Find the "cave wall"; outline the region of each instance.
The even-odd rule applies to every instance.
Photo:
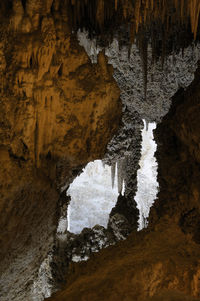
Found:
[[[159,222],[160,219],[169,219],[174,220],[186,234],[190,234],[196,243],[200,243],[200,230],[199,226],[200,220],[200,206],[199,183],[200,182],[199,165],[200,160],[199,145],[200,138],[199,125],[200,108],[199,104],[200,94],[199,84],[200,78],[200,70],[197,69],[194,81],[186,91],[182,89],[177,92],[173,99],[170,111],[165,117],[155,132],[158,143],[157,153],[157,157],[159,164],[158,180],[160,184],[161,189],[158,195],[159,202],[156,202],[151,211],[150,221],[153,225]]]
[[[51,297],[48,301],[83,300],[136,300],[140,301],[155,300],[177,300],[200,300],[200,265],[199,256],[200,252],[199,211],[200,202],[199,197],[200,190],[199,185],[199,145],[200,141],[199,124],[200,112],[199,108],[200,92],[199,86],[200,82],[200,67],[195,73],[195,79],[186,90],[180,89],[173,98],[172,106],[169,112],[155,131],[155,135],[158,146],[157,154],[158,164],[158,178],[160,186],[160,192],[150,214],[149,228],[140,232],[131,234],[126,241],[121,242],[96,254],[85,263],[71,265],[71,270],[66,279],[66,287],[60,292]]]
[[[115,132],[119,124],[121,112],[119,97],[120,92],[112,76],[113,68],[109,65],[103,52],[99,54],[97,64],[92,65],[84,49],[79,45],[75,35],[71,34],[70,20],[67,9],[69,1],[49,0],[1,1],[0,8],[1,23],[0,36],[0,107],[0,156],[1,160],[0,171],[1,194],[0,207],[0,240],[1,244],[0,257],[0,300],[31,300],[30,292],[37,270],[53,243],[60,207],[65,200],[62,192],[87,162],[103,156],[108,142]],[[119,243],[116,247],[110,247],[90,259],[88,263],[72,266],[67,282],[67,289],[51,300],[143,300],[151,298],[158,300],[179,300],[200,298],[199,274],[199,190],[198,183],[199,145],[198,122],[199,115],[198,96],[199,75],[197,71],[195,83],[185,92],[179,92],[174,98],[175,105],[158,130],[157,135],[159,143],[158,156],[160,165],[159,176],[161,187],[159,198],[151,212],[149,229],[137,234],[133,233],[126,242]],[[191,15],[194,34],[198,24],[199,4],[197,14]],[[142,59],[145,83],[145,54]],[[105,21],[100,8],[99,21]],[[146,44],[141,34],[138,41]],[[146,51],[145,47],[139,44],[140,51]],[[143,9],[137,14],[140,19]],[[194,0],[187,3],[192,7]],[[179,47],[182,42],[175,41]]]
[[[66,8],[64,1],[23,1],[17,0],[8,2],[0,12],[1,17],[0,70],[0,162],[0,246],[0,300],[29,300],[30,289],[39,267],[53,243],[59,216],[59,208],[64,201],[62,192],[86,163],[103,156],[108,142],[118,127],[121,116],[120,92],[112,76],[112,67],[108,65],[103,52],[99,54],[97,64],[92,65],[86,53],[70,30]]]

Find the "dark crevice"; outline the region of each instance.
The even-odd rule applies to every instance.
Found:
[[[30,63],[30,68],[34,67],[33,66],[33,59],[31,55],[30,61],[29,65]]]
[[[21,0],[22,2],[22,4],[25,11],[26,9],[26,0]]]
[[[62,76],[63,72],[63,64],[61,64],[61,66],[59,68],[58,72],[58,76]]]

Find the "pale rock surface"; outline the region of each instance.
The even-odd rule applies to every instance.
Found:
[[[142,131],[142,145],[141,158],[139,163],[140,167],[137,173],[137,182],[138,187],[137,192],[135,198],[136,203],[140,213],[139,218],[139,222],[138,229],[140,230],[147,226],[147,217],[148,219],[150,209],[156,197],[158,191],[157,172],[157,164],[156,159],[154,156],[157,147],[155,142],[153,139],[153,131],[156,127],[156,123],[151,123],[147,124],[144,120],[144,128]]]
[[[84,227],[91,228],[97,224],[107,227],[108,220],[111,209],[115,206],[117,199],[118,193],[115,179],[115,185],[112,189],[111,180],[111,168],[107,165],[103,165],[101,160],[97,160],[88,164],[81,175],[77,177],[74,181],[70,186],[67,193],[71,196],[71,200],[68,211],[68,215],[69,223],[68,230],[73,233],[80,233]]]

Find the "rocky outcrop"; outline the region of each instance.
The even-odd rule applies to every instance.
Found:
[[[172,219],[177,222],[184,233],[191,235],[196,242],[199,242],[199,200],[199,169],[198,167],[200,158],[199,151],[199,142],[200,138],[199,129],[199,123],[198,121],[200,116],[199,105],[200,94],[199,85],[200,72],[198,68],[196,74],[196,78],[187,91],[181,90],[175,95],[173,105],[169,113],[163,120],[156,131],[156,138],[158,142],[157,157],[159,161],[159,167],[158,178],[161,188],[162,188],[158,196],[160,201],[155,203],[151,212],[150,220],[152,225],[156,224],[159,219]]]
[[[62,233],[57,234],[57,238],[55,244],[51,253],[51,259],[48,267],[45,271],[46,275],[48,270],[51,270],[51,275],[47,277],[47,281],[45,285],[49,285],[51,288],[51,294],[59,289],[61,289],[66,282],[66,276],[69,271],[69,265],[73,262],[78,262],[88,260],[88,258],[92,256],[92,253],[100,251],[101,249],[109,246],[115,244],[116,239],[113,233],[102,226],[96,225],[92,229],[88,228],[84,228],[80,234],[74,234],[67,231],[61,234]],[[38,297],[38,300],[42,300],[48,295],[44,294],[42,299],[39,290],[37,290],[34,295]],[[41,283],[41,279],[39,279],[38,283]]]
[[[104,159],[105,162],[111,165],[118,161],[119,168],[118,169],[125,183],[125,191],[126,197],[134,199],[137,188],[137,171],[139,167],[139,163],[141,150],[141,130],[143,126],[142,119],[145,119],[147,123],[152,122],[159,123],[169,110],[171,103],[171,99],[178,89],[188,87],[194,78],[194,73],[197,67],[197,62],[200,58],[199,51],[199,44],[189,46],[182,51],[172,52],[165,57],[165,62],[160,58],[153,60],[153,50],[149,43],[146,60],[146,78],[144,73],[143,62],[140,50],[135,43],[130,47],[126,46],[129,44],[129,38],[125,29],[123,28],[120,36],[123,40],[123,44],[120,48],[120,37],[116,38],[106,48],[105,52],[108,57],[109,63],[114,67],[114,77],[120,88],[123,107],[122,123],[120,128],[108,144],[106,153]],[[86,50],[92,62],[96,62],[98,53],[102,49],[95,39],[90,40],[87,31],[78,31],[78,38],[80,43]]]
[[[105,249],[91,257],[88,262],[74,265],[71,266],[71,271],[68,275],[67,288],[48,300],[64,301],[69,300],[124,300],[152,300],[171,300],[175,301],[184,300],[199,300],[199,284],[198,280],[199,270],[199,264],[197,264],[199,256],[199,247],[174,224],[167,224],[163,223],[153,232],[141,232],[137,234],[133,234],[126,240],[116,245]]]
[[[115,206],[111,211],[109,218],[108,227],[108,229],[112,229],[115,235],[118,239],[118,240],[123,239],[125,239],[133,230],[137,230],[138,226],[138,221],[139,211],[136,207],[136,204],[133,199],[124,197],[120,194],[118,198],[117,202]]]
[[[118,127],[121,113],[121,105],[119,101],[119,90],[113,78],[113,67],[109,65],[103,51],[98,55],[97,64],[92,65],[86,52],[79,44],[69,25],[71,17],[68,13],[68,3],[73,10],[75,1],[43,0],[10,0],[0,2],[0,40],[0,156],[1,160],[0,171],[0,224],[1,232],[0,269],[1,279],[0,296],[1,300],[30,300],[30,290],[39,266],[53,245],[61,206],[65,201],[64,192],[70,182],[87,162],[103,156],[108,143]],[[168,292],[180,299],[181,294],[199,298],[199,195],[198,178],[199,150],[198,117],[199,119],[198,92],[199,77],[197,73],[196,81],[188,91],[177,94],[174,102],[182,101],[182,105],[174,107],[162,127],[158,131],[159,142],[163,144],[158,148],[158,155],[165,153],[165,160],[161,164],[159,175],[162,190],[150,218],[151,230],[137,234],[132,234],[128,240],[114,247],[110,247],[95,256],[87,263],[76,267],[69,275],[67,290],[57,299],[78,300],[85,298],[93,300],[111,299],[144,300],[148,298],[167,299]],[[158,74],[146,89],[147,72],[147,52],[142,55],[135,52],[133,62],[125,64],[123,54],[115,69],[115,77],[124,93],[129,88],[125,80],[127,64],[133,68],[134,73],[128,71],[128,79],[135,88],[135,102],[131,105],[140,117],[148,119],[151,114],[159,120],[160,108],[166,113],[165,87],[173,90],[171,96],[181,86],[185,88],[188,84],[188,77],[182,76],[180,81],[174,81],[173,73],[180,75],[185,66],[182,60],[178,63],[178,68],[174,71],[172,57],[164,78],[163,74],[152,69],[152,74]],[[127,219],[116,213],[111,219],[111,227],[118,225],[124,236],[123,227]],[[152,87],[160,92],[159,80],[166,81],[162,89],[162,106],[157,103],[157,98],[152,92]],[[130,194],[136,188],[135,175],[138,163],[138,156],[133,170],[130,174]],[[191,14],[192,29],[195,36],[198,24],[199,4],[198,10]],[[103,1],[99,1],[97,20],[98,25],[104,23]],[[196,1],[192,0],[182,8],[194,8]],[[135,84],[134,72],[140,75],[138,85]],[[141,19],[141,14],[150,6],[146,6],[145,10],[139,10],[137,21]],[[122,16],[127,14],[127,0],[125,4]],[[164,6],[166,16],[171,6]],[[128,103],[133,96],[131,92],[126,99]],[[172,44],[185,44],[174,39]],[[139,132],[141,119],[137,131],[130,129],[131,133]],[[154,10],[151,4],[151,10],[157,14],[160,7]],[[192,61],[188,56],[189,73]],[[81,15],[72,15],[76,21]],[[145,47],[139,47],[140,51],[147,51]],[[126,132],[125,128],[121,132],[121,138]],[[139,42],[145,42],[143,34]],[[109,11],[115,12],[113,4]],[[138,60],[139,68],[134,68]],[[140,152],[137,144],[137,156]],[[95,244],[100,240],[100,233]],[[133,166],[127,164],[131,171]],[[193,75],[189,74],[190,82]],[[124,117],[122,123],[126,124]]]
[[[194,81],[186,91],[181,89],[173,98],[173,105],[169,112],[155,131],[158,144],[157,156],[158,160],[158,177],[160,185],[160,190],[158,197],[151,211],[149,228],[140,232],[131,234],[126,241],[121,242],[96,254],[86,263],[73,265],[69,274],[66,289],[49,299],[62,301],[69,300],[136,300],[140,301],[155,300],[200,300],[200,286],[199,277],[200,273],[199,256],[200,251],[199,236],[199,159],[199,145],[200,141],[199,130],[199,121],[200,113],[199,108],[200,92],[199,88],[200,78],[200,69],[198,69]]]
[[[60,286],[64,281],[64,276],[68,271],[69,264],[74,257],[75,261],[87,259],[90,257],[92,252],[99,251],[102,247],[106,247],[110,244],[114,244],[118,240],[126,238],[132,231],[137,229],[138,210],[136,208],[134,198],[137,187],[137,177],[138,163],[140,158],[141,138],[141,126],[142,118],[146,118],[148,127],[148,121],[154,121],[159,122],[162,117],[167,113],[171,102],[171,98],[181,85],[184,89],[190,84],[194,77],[194,73],[199,55],[198,51],[199,46],[193,49],[189,46],[185,51],[184,57],[181,52],[167,57],[163,69],[161,60],[151,65],[151,48],[149,54],[148,75],[147,100],[144,99],[143,90],[143,76],[141,58],[138,50],[134,45],[128,59],[128,47],[119,50],[117,41],[114,41],[110,48],[106,50],[109,60],[114,67],[114,76],[120,87],[123,104],[122,124],[118,132],[108,144],[107,151],[103,161],[111,164],[117,160],[118,166],[118,170],[121,174],[118,180],[120,182],[119,186],[122,187],[122,179],[124,179],[126,184],[125,189],[125,197],[120,196],[116,206],[111,213],[108,225],[108,229],[101,228],[102,235],[98,236],[92,229],[88,229],[79,236],[75,235],[69,236],[62,240],[62,244],[58,243],[56,247],[56,253],[53,262],[55,274],[56,288]],[[85,34],[79,33],[79,40],[84,46],[93,61],[96,61],[93,46],[94,41],[87,40]],[[102,243],[100,248],[98,244],[98,239]],[[63,244],[65,250],[63,253]]]
[[[0,258],[0,300],[29,300],[29,291],[39,267],[53,243],[59,216],[59,207],[63,200],[61,192],[70,182],[87,162],[103,156],[107,144],[117,128],[120,121],[121,111],[121,105],[119,99],[119,90],[112,76],[112,67],[108,65],[104,53],[99,54],[97,65],[92,65],[85,51],[79,44],[75,36],[71,36],[66,9],[61,6],[59,1],[23,1],[15,0],[9,10],[6,5],[7,18],[0,30],[1,35],[0,54],[0,76],[1,80],[0,99],[0,156],[1,160],[0,171],[1,194],[0,207],[0,239],[1,243]]]
[[[45,259],[40,268],[38,273],[38,277],[34,283],[32,292],[33,300],[39,301],[42,300],[63,287],[66,282],[66,276],[70,270],[70,264],[74,262],[86,261],[93,256],[93,253],[99,252],[102,248],[106,248],[117,243],[118,241],[126,239],[130,233],[138,228],[138,209],[134,206],[134,202],[127,199],[123,196],[119,195],[116,205],[112,210],[110,214],[107,227],[96,225],[92,228],[84,228],[80,234],[75,234],[68,231],[63,231],[57,232],[56,239],[54,244],[46,259]]]

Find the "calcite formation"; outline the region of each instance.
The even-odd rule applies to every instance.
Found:
[[[127,160],[126,177],[128,177],[125,196],[128,201],[125,207],[121,199],[111,214],[109,227],[115,230],[116,222],[124,215],[118,234],[117,240],[127,234],[128,226],[123,227],[127,219],[136,228],[136,222],[127,213],[136,189],[136,173],[138,165],[141,137],[140,133],[142,117],[149,121],[158,121],[167,111],[170,102],[165,103],[165,96],[168,100],[175,94],[172,107],[156,131],[158,146],[157,156],[159,165],[158,173],[160,192],[149,217],[149,228],[139,233],[133,232],[126,241],[107,248],[94,256],[86,263],[74,265],[68,270],[67,287],[49,300],[127,300],[200,300],[200,269],[199,256],[200,252],[199,147],[199,94],[200,70],[196,72],[195,80],[187,90],[176,91],[181,87],[186,88],[192,80],[197,58],[193,64],[191,47],[186,52],[186,65],[178,53],[179,63],[173,68],[175,55],[174,51],[189,45],[195,38],[200,39],[198,34],[200,4],[198,0],[167,1],[139,0],[97,1],[81,0],[1,0],[0,5],[0,193],[0,300],[33,301],[31,289],[40,265],[55,243],[56,230],[63,206],[67,202],[65,193],[69,184],[87,162],[102,157],[107,153],[105,161],[119,160],[123,171],[123,155],[136,149],[134,155]],[[76,34],[79,28],[87,28],[91,37],[96,37],[98,46],[108,46],[115,36],[119,41],[119,46],[125,44],[121,55],[111,47],[107,53],[110,65],[104,51],[99,52],[96,63],[92,64],[84,48],[79,45]],[[105,247],[109,245],[104,229],[96,228],[85,233],[92,238],[96,249],[100,249],[99,242],[103,236]],[[158,69],[149,70],[148,57],[148,41],[151,45],[151,56]],[[83,239],[73,237],[68,256],[76,256],[76,243]],[[131,56],[131,45],[136,41],[138,49]],[[63,257],[59,254],[66,248],[61,245],[58,249],[58,259]],[[80,250],[90,254],[91,250],[83,245]],[[120,125],[122,109],[123,117],[118,134],[111,140]],[[135,87],[129,94],[129,84]],[[123,109],[120,100],[120,88],[123,102]],[[184,66],[187,76],[182,77]],[[163,93],[152,93],[152,89]],[[125,59],[124,51],[130,60]],[[148,78],[156,75],[155,80]],[[163,66],[166,73],[163,78]],[[161,85],[161,80],[165,81],[165,85]],[[123,139],[122,149],[119,145]]]
[[[19,1],[15,0],[10,12],[7,19],[1,28],[0,67],[1,89],[0,96],[0,156],[1,160],[0,171],[1,194],[0,209],[1,246],[0,255],[0,300],[28,300],[28,293],[38,268],[53,242],[59,216],[59,207],[63,201],[61,194],[62,187],[67,186],[74,177],[87,162],[101,157],[104,153],[108,142],[117,128],[121,117],[120,91],[112,76],[112,67],[107,64],[106,58],[103,52],[98,55],[98,64],[92,65],[86,53],[69,29],[67,11],[59,9],[59,1]]]
[[[200,248],[200,230],[199,226],[200,220],[199,208],[200,204],[199,195],[199,146],[200,138],[199,131],[200,69],[198,69],[194,81],[186,91],[180,90],[173,98],[172,107],[155,132],[156,138],[159,142],[157,151],[158,167],[158,179],[161,186],[158,198],[151,210],[148,229],[130,235],[127,240],[106,249],[95,255],[86,263],[71,266],[71,272],[68,276],[66,288],[62,291],[48,300],[54,301],[77,300],[135,300],[142,301],[171,300],[175,301],[186,300],[194,301],[200,299],[200,264],[199,260]]]

